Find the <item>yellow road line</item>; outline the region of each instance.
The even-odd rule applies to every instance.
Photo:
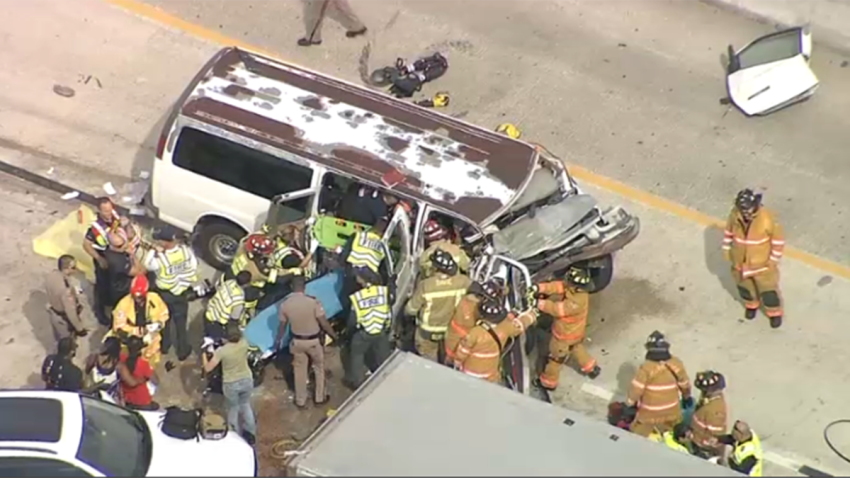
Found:
[[[616,180],[602,176],[575,165],[570,165],[570,172],[576,179],[613,192],[634,201],[688,220],[707,227],[724,227],[724,221],[655,195],[632,187]],[[156,7],[134,0],[105,0],[106,2],[124,9],[145,18],[176,29],[197,37],[217,44],[234,46],[255,52],[273,58],[280,58],[277,54],[182,19],[167,13]],[[786,247],[785,256],[826,272],[830,274],[850,280],[850,268],[792,247]]]

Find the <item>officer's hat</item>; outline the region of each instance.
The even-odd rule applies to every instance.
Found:
[[[152,237],[153,239],[159,241],[172,241],[176,239],[178,235],[178,231],[173,227],[169,225],[164,225],[153,230]]]

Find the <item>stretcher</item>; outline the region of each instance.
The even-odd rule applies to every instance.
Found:
[[[262,351],[263,356],[268,356],[278,351],[273,349],[279,328],[279,320],[278,315],[279,305],[287,298],[286,297],[258,312],[256,316],[249,322],[244,331],[244,336],[250,345]],[[316,298],[322,304],[329,321],[334,320],[344,308],[339,298],[343,287],[343,271],[332,271],[310,281],[306,285],[306,294]],[[290,333],[288,325],[282,340],[281,348],[287,347],[290,339]]]

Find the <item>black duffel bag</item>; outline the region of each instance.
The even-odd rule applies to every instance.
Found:
[[[171,406],[166,409],[165,414],[160,424],[160,427],[163,433],[170,437],[183,440],[198,439],[201,413],[198,409],[186,410],[176,406]]]

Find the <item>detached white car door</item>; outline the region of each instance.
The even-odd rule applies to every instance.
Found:
[[[729,62],[727,76],[727,87],[730,100],[748,116],[768,114],[812,96],[818,85],[819,81],[808,65],[812,50],[811,32],[805,27],[780,31],[757,39],[736,52],[729,46]]]

